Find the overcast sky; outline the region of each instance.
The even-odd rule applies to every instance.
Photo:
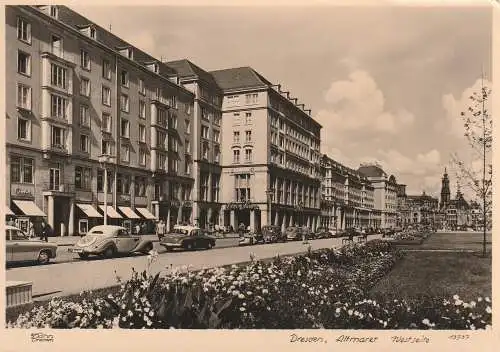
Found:
[[[387,172],[395,175],[398,182],[406,184],[409,194],[419,194],[424,190],[429,194],[438,195],[443,168],[450,163],[450,153],[457,151],[467,159],[469,155],[459,117],[472,87],[479,87],[482,67],[488,80],[491,76],[491,48],[492,12],[490,7],[336,7],[114,7],[71,7],[105,28],[112,26],[112,32],[156,57],[171,60],[187,58],[207,70],[244,66],[251,66],[274,83],[280,83],[311,110],[314,116],[322,125],[322,151],[351,167],[357,168],[360,162],[378,160]],[[453,195],[455,191],[456,176],[451,172]]]

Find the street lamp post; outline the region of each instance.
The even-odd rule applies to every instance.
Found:
[[[271,210],[272,202],[274,194],[274,189],[268,189],[266,192],[268,200],[268,224],[269,226],[272,225],[272,212]]]
[[[104,154],[99,156],[99,161],[102,166],[104,170],[104,202],[103,200],[104,206],[104,225],[107,225],[107,203],[108,185],[107,164],[113,162],[113,157],[109,155]]]

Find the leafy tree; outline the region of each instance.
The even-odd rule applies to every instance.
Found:
[[[493,133],[492,126],[493,120],[490,112],[488,108],[492,90],[490,89],[482,77],[480,91],[476,91],[469,97],[470,101],[469,105],[466,111],[461,112],[461,117],[464,123],[465,136],[472,151],[474,160],[480,161],[480,167],[473,167],[474,163],[467,164],[455,153],[452,158],[457,167],[457,176],[461,183],[471,190],[482,206],[483,248],[483,256],[486,256],[486,232],[491,223],[492,201],[492,160],[491,156],[492,150]]]

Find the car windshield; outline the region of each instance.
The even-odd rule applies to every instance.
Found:
[[[178,228],[174,228],[172,232],[170,233],[177,234],[186,235],[188,234],[188,230]]]

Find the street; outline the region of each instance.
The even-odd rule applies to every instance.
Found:
[[[17,267],[6,270],[6,281],[33,281],[33,295],[37,296],[53,294],[64,295],[79,293],[83,290],[91,290],[116,285],[118,276],[125,280],[129,278],[132,268],[140,272],[148,268],[148,256],[143,255],[139,256],[123,257],[110,259],[76,260],[50,264],[43,266]],[[306,251],[309,245],[314,249],[341,246],[342,238],[332,238],[311,241],[305,245],[301,241],[242,247],[215,248],[210,250],[202,250],[187,252],[162,252],[148,270],[153,274],[161,271],[166,272],[171,268],[189,266],[193,270],[250,261],[250,253],[254,253],[257,259],[270,258],[276,255],[288,255]],[[376,235],[368,237],[372,240],[381,236]]]

